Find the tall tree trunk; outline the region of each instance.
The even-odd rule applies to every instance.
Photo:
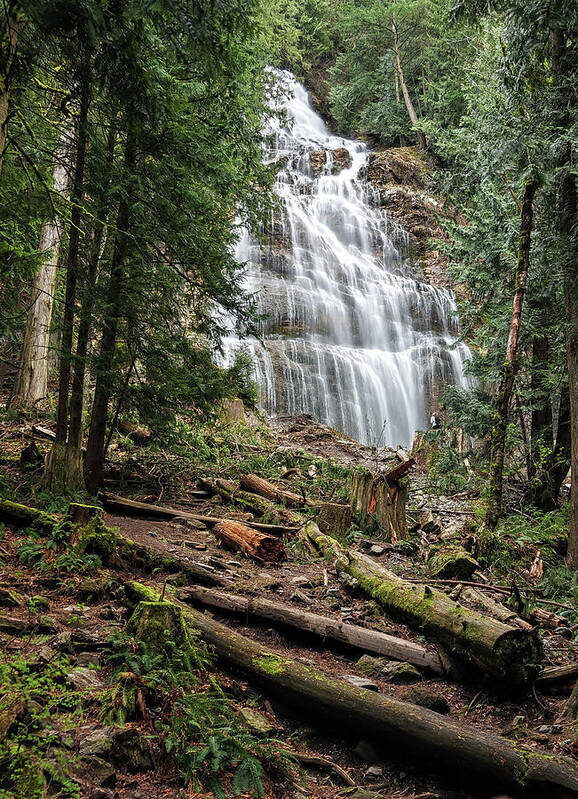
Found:
[[[490,529],[494,529],[502,513],[503,473],[506,434],[510,404],[517,367],[517,359],[519,336],[524,297],[529,266],[533,217],[533,201],[537,187],[537,181],[529,179],[525,186],[522,206],[513,308],[505,359],[502,368],[500,385],[495,403],[493,427],[490,454],[490,471],[488,505],[485,522]]]
[[[72,209],[66,265],[67,273],[59,368],[58,402],[56,432],[56,440],[47,460],[44,477],[44,484],[51,488],[57,485],[66,491],[66,443],[68,423],[68,405],[77,282],[79,269],[81,210],[84,191],[86,157],[88,145],[88,115],[91,97],[91,83],[90,54],[82,54],[82,64],[79,77],[80,91],[79,111],[76,128],[76,151],[71,196]]]
[[[112,391],[113,378],[112,367],[116,346],[119,320],[122,307],[122,290],[125,277],[125,264],[128,248],[128,235],[130,214],[127,192],[120,199],[116,227],[116,237],[113,251],[104,322],[99,356],[97,364],[97,377],[85,463],[85,479],[88,490],[92,493],[96,492],[102,481],[104,466],[105,440],[108,415],[108,406]],[[135,149],[133,136],[129,129],[125,150],[124,166],[127,175],[131,174],[135,161]]]
[[[96,280],[102,251],[105,229],[103,218],[106,214],[105,196],[108,183],[104,183],[96,209],[96,218],[89,255],[89,266],[85,296],[80,312],[77,341],[70,394],[69,425],[66,457],[67,483],[69,487],[76,486],[80,489],[84,487],[84,480],[82,458],[82,420],[84,404],[84,388],[87,356],[93,317]],[[112,166],[116,136],[115,128],[111,127],[107,143],[108,163]]]
[[[4,6],[5,26],[2,36],[2,48],[0,68],[0,181],[1,183],[7,140],[7,132],[11,111],[11,88],[17,63],[17,53],[20,19],[16,3],[10,3]]]
[[[40,234],[39,251],[46,254],[46,258],[34,278],[32,286],[32,304],[28,313],[27,322],[20,358],[20,368],[18,372],[10,401],[10,407],[23,406],[29,407],[47,395],[49,340],[57,272],[58,257],[61,234],[61,221],[55,218],[43,223]],[[65,194],[68,181],[65,146],[68,132],[64,132],[55,154],[55,161],[53,169],[53,190],[61,195]]]
[[[425,135],[418,128],[419,120],[414,108],[407,86],[402,66],[399,45],[397,26],[394,18],[392,18],[393,47],[395,56],[397,73],[399,80],[407,111],[411,121],[412,125],[415,129],[419,148],[423,150],[427,149],[427,143]]]
[[[552,56],[552,69],[555,87],[558,91],[560,114],[559,124],[563,138],[558,157],[559,176],[558,201],[558,224],[563,247],[562,267],[563,271],[566,329],[566,337],[570,406],[571,461],[572,482],[571,487],[571,515],[567,561],[570,567],[578,570],[578,264],[576,258],[578,241],[576,180],[573,173],[574,161],[570,133],[571,119],[570,108],[574,92],[574,73],[573,50],[567,47],[567,31],[557,28],[551,32]]]

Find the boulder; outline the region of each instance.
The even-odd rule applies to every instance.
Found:
[[[357,663],[358,669],[364,674],[389,682],[397,684],[407,684],[414,683],[422,679],[422,675],[416,667],[409,663],[392,660],[382,657],[374,657],[367,655],[363,655]]]
[[[479,568],[479,564],[475,558],[460,545],[454,545],[446,546],[430,554],[427,565],[428,571],[432,578],[441,579],[455,579],[470,580],[474,572]]]

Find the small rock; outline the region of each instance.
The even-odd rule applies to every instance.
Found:
[[[341,679],[345,680],[356,687],[377,692],[379,692],[379,688],[377,684],[374,683],[366,678],[355,675],[341,675]]]
[[[122,770],[126,770],[132,773],[136,773],[153,769],[154,765],[150,744],[137,728],[133,727],[118,731],[114,735],[113,762]]]
[[[370,763],[373,763],[379,760],[379,756],[375,747],[371,742],[365,740],[361,740],[354,749],[355,753],[363,760]]]
[[[116,782],[116,772],[112,765],[100,757],[95,755],[90,755],[82,758],[83,769],[90,780],[100,786],[114,786]]]
[[[370,553],[376,556],[379,556],[383,554],[385,550],[383,546],[376,544],[375,544],[370,547]]]
[[[551,730],[552,734],[559,734],[563,732],[563,726],[559,724],[556,724],[552,725]]]
[[[21,619],[4,614],[0,614],[0,631],[10,634],[17,634],[25,631],[28,627],[27,622]]]
[[[449,704],[445,698],[439,694],[426,688],[418,687],[412,687],[407,693],[404,698],[408,701],[414,704],[431,710],[441,714],[446,715],[450,713],[450,708]]]
[[[266,736],[272,732],[275,728],[264,715],[253,708],[244,707],[239,711],[239,715],[244,723],[250,730],[258,735]]]
[[[302,587],[306,586],[311,587],[311,583],[309,579],[305,576],[296,576],[298,577],[293,577],[290,581],[291,584],[298,587]]]
[[[513,719],[511,723],[510,727],[513,728],[517,727],[525,723],[525,717],[522,715],[516,715]]]
[[[106,757],[111,752],[114,735],[114,729],[111,727],[104,727],[95,730],[82,740],[79,747],[79,752],[81,756],[89,756]]]
[[[372,777],[379,777],[383,776],[383,768],[375,765],[369,767],[366,772],[366,775]]]
[[[552,733],[552,726],[548,725],[544,725],[540,726],[538,731],[541,733],[550,734]]]
[[[300,591],[295,591],[290,597],[291,601],[295,601],[299,602],[303,604],[311,604],[312,599]]]
[[[20,607],[24,602],[24,598],[17,592],[5,586],[0,586],[0,606],[5,607]]]
[[[80,666],[67,673],[67,678],[72,684],[76,690],[96,690],[102,688],[102,683],[96,671],[82,666]]]
[[[98,653],[94,652],[80,652],[77,656],[77,662],[78,666],[84,667],[93,666],[98,666],[100,663],[100,657]]]
[[[383,657],[377,658],[367,655],[363,655],[357,663],[358,669],[364,674],[391,682],[397,684],[410,684],[421,680],[422,676],[418,669],[411,664],[388,659]]]

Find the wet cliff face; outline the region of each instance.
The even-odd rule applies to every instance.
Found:
[[[429,165],[416,148],[400,147],[370,152],[367,175],[369,182],[378,190],[381,209],[408,231],[410,251],[413,259],[422,271],[424,280],[440,288],[453,289],[453,282],[447,268],[447,258],[436,248],[435,240],[447,240],[447,234],[438,222],[438,216],[450,216],[451,212],[430,192]]]
[[[262,404],[270,414],[293,415],[307,413],[365,443],[410,444],[415,430],[425,425],[430,410],[432,389],[442,381],[463,382],[464,345],[454,346],[457,329],[453,293],[424,282],[410,255],[410,235],[381,206],[380,194],[366,176],[378,168],[365,144],[333,136],[310,104],[306,90],[288,73],[279,73],[286,94],[279,102],[285,118],[270,123],[267,159],[280,165],[275,191],[279,201],[261,240],[246,232],[239,245],[238,259],[248,264],[247,288],[255,293],[262,316],[262,343],[250,338],[248,345],[254,357]]]

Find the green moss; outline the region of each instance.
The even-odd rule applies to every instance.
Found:
[[[101,516],[94,516],[87,524],[78,531],[78,539],[76,549],[79,554],[96,554],[102,559],[103,563],[107,563],[116,549],[116,543],[117,539],[114,530],[105,526]]]
[[[453,578],[466,580],[470,579],[474,572],[479,566],[478,562],[462,547],[457,545],[453,545],[439,550],[435,552],[428,562],[428,572],[434,578]]]
[[[57,517],[35,508],[31,508],[25,505],[4,499],[0,499],[0,519],[21,526],[26,526],[44,533],[50,533],[59,522]]]
[[[182,610],[172,603],[167,601],[141,601],[137,606],[127,626],[127,633],[145,644],[148,653],[152,655],[164,654],[171,658],[175,651],[192,653],[192,646],[183,617]]]
[[[270,675],[276,675],[284,673],[285,669],[285,661],[277,655],[273,653],[269,653],[262,656],[253,658],[251,664],[264,673]]]

